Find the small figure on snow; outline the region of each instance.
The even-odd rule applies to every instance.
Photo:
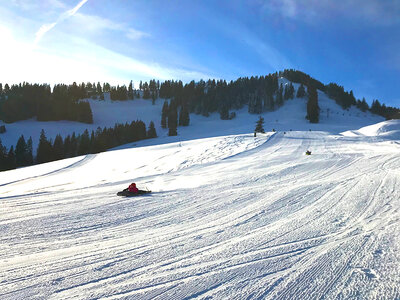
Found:
[[[311,151],[307,150],[305,154],[307,155],[311,155]]]
[[[137,188],[135,183],[131,183],[128,188],[128,191],[132,193],[138,193],[139,189],[138,191],[138,188]]]
[[[128,197],[151,193],[151,191],[147,190],[140,190],[136,187],[136,183],[131,183],[128,188],[125,188],[124,190],[117,193],[118,196],[124,196]]]

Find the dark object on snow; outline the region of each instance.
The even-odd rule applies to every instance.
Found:
[[[311,155],[311,151],[307,150],[305,154],[307,155]]]
[[[126,189],[117,193],[118,196],[132,197],[151,193],[151,191],[143,190],[139,190],[135,193],[136,192],[130,192],[127,187]]]
[[[146,194],[151,192],[152,191],[144,190],[140,190],[137,188],[135,183],[131,183],[128,188],[124,189],[124,190],[117,193],[118,196],[124,196],[129,197],[141,195]]]
[[[0,128],[0,134],[3,133],[7,132],[6,131],[6,129],[5,125],[1,125]]]

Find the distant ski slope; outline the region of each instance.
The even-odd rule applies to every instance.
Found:
[[[36,153],[41,131],[43,128],[48,139],[54,140],[58,133],[64,138],[72,133],[81,134],[87,129],[94,132],[99,127],[114,127],[115,123],[123,123],[139,120],[144,121],[147,127],[153,120],[159,138],[148,141],[145,145],[161,144],[167,142],[190,140],[197,138],[203,138],[248,133],[253,131],[258,115],[249,114],[247,105],[236,111],[236,118],[232,120],[220,120],[219,112],[211,113],[209,117],[194,114],[190,114],[190,127],[179,126],[177,137],[168,137],[168,129],[161,129],[161,111],[165,99],[157,99],[154,106],[151,100],[138,99],[126,101],[111,101],[107,92],[104,101],[87,99],[91,106],[93,114],[93,124],[87,124],[69,121],[61,121],[39,122],[34,119],[16,122],[11,124],[4,124],[0,120],[0,125],[5,125],[7,130],[4,134],[0,134],[1,143],[8,148],[16,145],[19,137],[23,134],[26,140],[31,136],[33,140],[33,149]],[[362,127],[375,124],[385,119],[367,112],[363,112],[354,107],[344,110],[331,99],[323,91],[318,91],[318,95],[320,111],[320,122],[316,124],[311,124],[305,119],[307,98],[298,98],[287,100],[283,106],[272,112],[264,112],[265,123],[264,127],[266,131],[277,130],[320,130],[337,133],[349,130],[356,130]],[[279,78],[280,83],[287,84],[290,82],[284,78]],[[296,90],[300,84],[294,83]]]
[[[0,299],[48,298],[53,299],[207,299],[211,297],[218,299],[313,299],[317,298],[400,299],[400,169],[399,142],[393,139],[375,137],[338,135],[320,131],[281,131],[253,137],[251,133],[113,151],[1,173],[0,218]],[[127,186],[131,181],[153,190],[152,194],[136,198],[123,198],[116,196],[116,192]],[[307,148],[313,152],[311,156],[303,155]],[[382,128],[389,124],[385,122],[378,125]]]

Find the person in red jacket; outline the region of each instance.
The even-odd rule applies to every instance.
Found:
[[[140,190],[137,188],[135,183],[131,183],[128,188],[125,188],[124,190],[117,193],[118,196],[125,196],[127,197],[140,195],[147,194],[151,193],[151,191],[147,189],[145,190]]]
[[[139,189],[138,191],[138,188],[137,188],[135,183],[131,183],[128,188],[128,191],[132,193],[138,193]]]

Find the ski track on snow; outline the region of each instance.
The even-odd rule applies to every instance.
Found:
[[[260,135],[256,139],[250,135],[238,135],[165,145],[115,151],[84,157],[80,160],[36,176],[23,178],[6,183],[0,187],[8,192],[0,197],[0,299],[210,299],[400,299],[400,293],[400,204],[399,179],[400,169],[399,145],[333,135],[322,132],[293,132]],[[155,193],[135,198],[120,198],[114,194],[134,179],[141,186],[149,186]],[[133,156],[142,158],[126,163],[126,159]],[[312,156],[303,155],[308,148],[312,150]]]

